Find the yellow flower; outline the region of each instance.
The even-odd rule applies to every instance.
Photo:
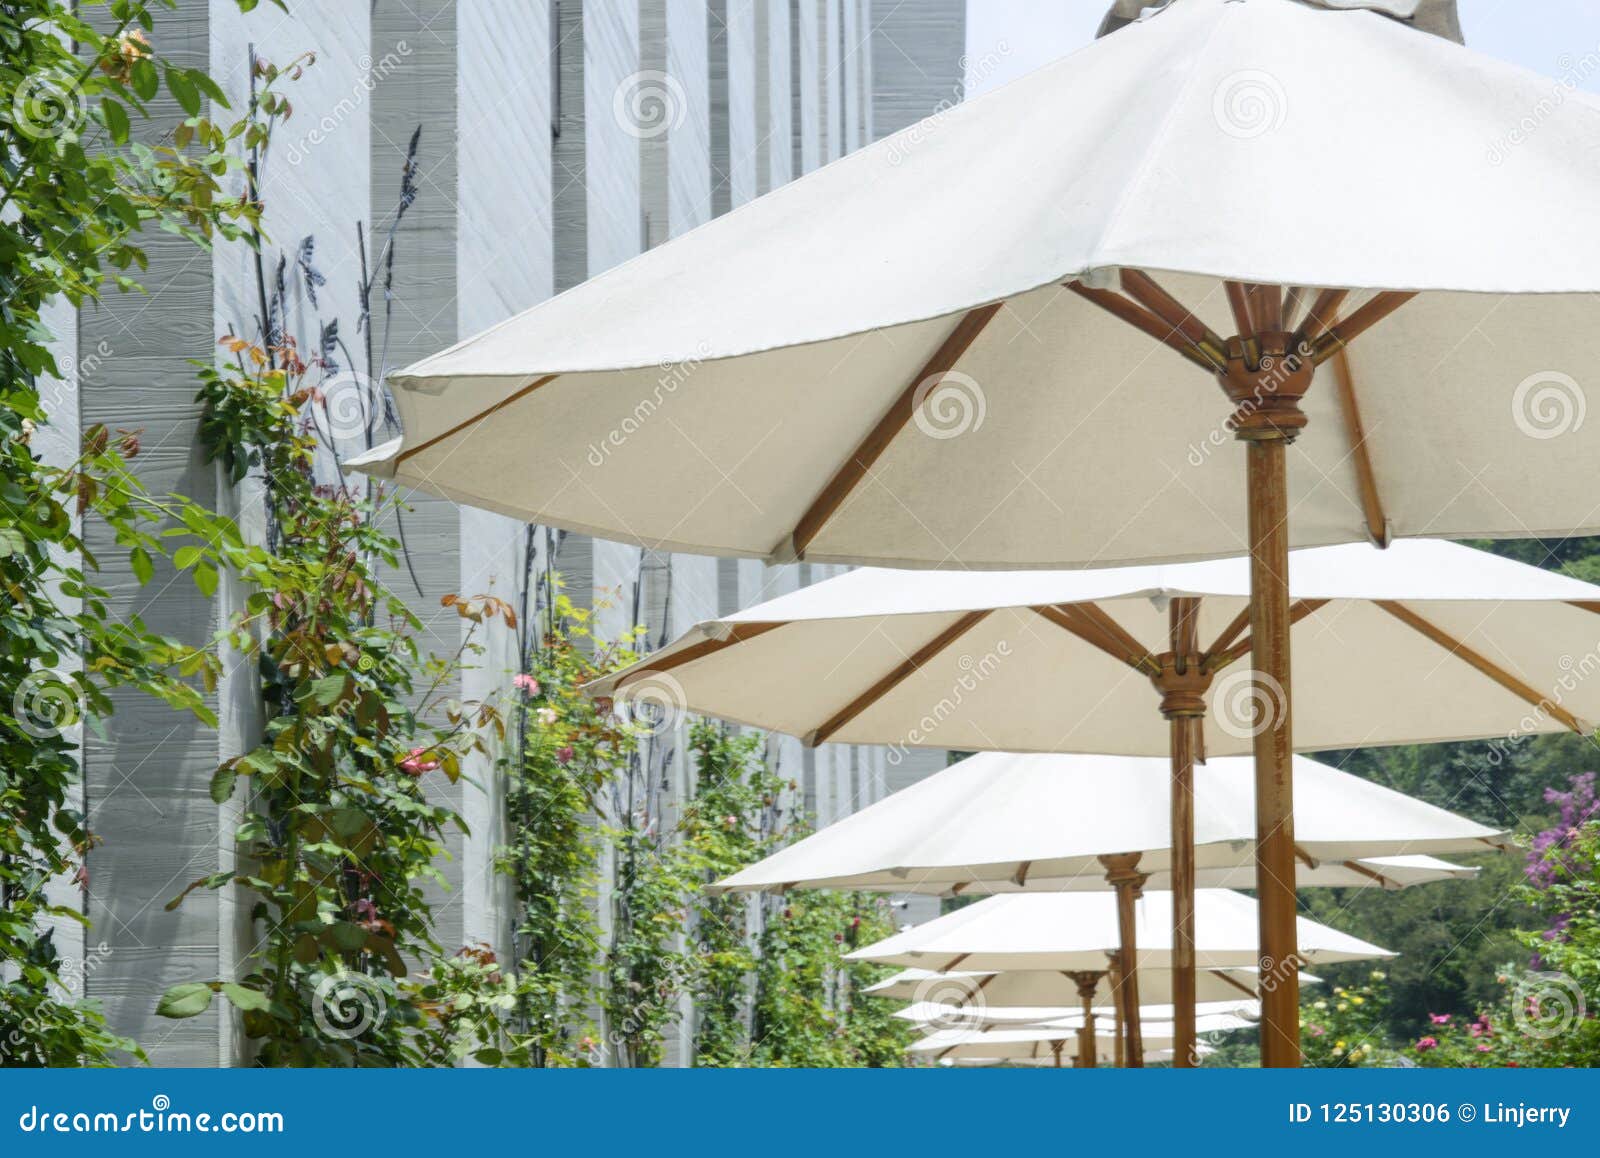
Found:
[[[1357,1005],[1364,1004],[1364,997],[1357,995],[1353,995],[1349,998],[1352,1003]]]

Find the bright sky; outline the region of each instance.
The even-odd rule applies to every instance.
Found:
[[[967,0],[967,95],[975,95],[1014,79],[1089,43],[1111,0]],[[1587,54],[1600,48],[1600,2],[1586,0],[1458,0],[1467,44],[1475,49],[1551,76],[1562,76]],[[1581,87],[1600,92],[1600,75],[1592,71],[1578,79]]]

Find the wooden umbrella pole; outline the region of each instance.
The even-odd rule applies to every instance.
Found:
[[[1113,1036],[1114,1046],[1113,1067],[1122,1069],[1125,1064],[1125,1013],[1120,954],[1114,951],[1108,954],[1110,968],[1108,972],[1111,983],[1113,1000]]]
[[[1128,853],[1099,857],[1106,870],[1106,879],[1114,888],[1116,895],[1120,962],[1118,991],[1121,999],[1126,1063],[1131,1069],[1143,1067],[1142,1029],[1138,985],[1138,962],[1135,903],[1139,897],[1147,875],[1137,870],[1141,853]]]
[[[1196,971],[1195,932],[1194,769],[1198,753],[1198,733],[1210,683],[1198,641],[1199,599],[1181,596],[1172,600],[1169,609],[1170,652],[1161,658],[1162,672],[1152,680],[1162,695],[1161,712],[1169,722],[1171,766],[1170,803],[1170,842],[1173,937],[1172,944],[1172,1001],[1174,1008],[1174,1068],[1189,1068],[1196,1064]]]
[[[1254,718],[1249,723],[1254,752],[1257,825],[1257,889],[1262,1012],[1260,1034],[1263,1067],[1296,1067],[1300,1064],[1296,876],[1293,818],[1290,637],[1291,615],[1288,570],[1287,446],[1307,421],[1298,404],[1311,382],[1314,364],[1285,333],[1256,334],[1254,350],[1238,339],[1230,340],[1228,368],[1219,378],[1237,407],[1233,420],[1236,436],[1246,444],[1251,591],[1250,626]]]
[[[1072,978],[1078,985],[1078,1000],[1083,1002],[1083,1025],[1078,1031],[1078,1066],[1083,1069],[1095,1069],[1095,1063],[1099,1060],[1094,1038],[1094,997],[1100,990],[1100,981],[1105,973],[1073,973]]]

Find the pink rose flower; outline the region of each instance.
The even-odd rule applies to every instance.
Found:
[[[513,686],[530,697],[540,695],[541,687],[537,680],[530,674],[522,673],[513,677]]]
[[[1439,1044],[1436,1038],[1429,1036],[1425,1036],[1416,1042],[1415,1049],[1419,1052],[1425,1052],[1436,1048]]]
[[[435,759],[427,759],[425,755],[432,750],[425,747],[418,747],[411,750],[408,758],[399,763],[401,770],[414,777],[419,777],[427,772],[437,770],[440,766],[440,762]]]
[[[558,763],[562,765],[567,765],[574,759],[574,749],[570,746],[562,746],[556,750],[555,756]]]

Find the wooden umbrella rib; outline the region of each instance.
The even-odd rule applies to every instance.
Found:
[[[1237,614],[1205,652],[1205,664],[1209,669],[1213,657],[1228,649],[1248,626],[1250,615],[1250,608],[1247,601],[1246,607]]]
[[[1276,285],[1254,284],[1249,289],[1251,315],[1258,333],[1276,333],[1282,330],[1282,300],[1280,288]]]
[[[732,624],[728,635],[722,638],[705,640],[647,662],[647,666],[636,668],[619,679],[614,690],[619,692],[636,682],[680,667],[783,626],[782,622],[753,623]]]
[[[1377,883],[1386,890],[1397,889],[1401,886],[1390,878],[1365,866],[1354,860],[1345,860],[1342,865],[1346,868]]]
[[[1214,372],[1216,368],[1203,352],[1187,340],[1180,330],[1163,320],[1160,316],[1145,309],[1129,299],[1110,291],[1095,289],[1075,280],[1065,284],[1068,289],[1171,348],[1196,365],[1209,372]]]
[[[1300,342],[1314,342],[1333,325],[1339,309],[1350,291],[1346,289],[1331,288],[1322,290],[1314,300],[1298,332]]]
[[[912,378],[890,408],[838,469],[796,524],[792,536],[795,553],[801,557],[823,527],[840,508],[892,442],[913,418],[918,389],[926,382],[950,372],[1004,304],[998,302],[968,311],[933,355]]]
[[[1216,971],[1214,975],[1231,985],[1247,996],[1253,999],[1259,997],[1259,993],[1254,989],[1243,984],[1226,972]]]
[[[966,613],[893,669],[821,726],[807,740],[812,745],[823,743],[876,702],[891,691],[990,614],[989,608]]]
[[[1240,339],[1247,341],[1256,336],[1256,325],[1250,314],[1250,287],[1241,281],[1224,281],[1221,286],[1228,296],[1228,308],[1233,311],[1233,328],[1238,330]]]
[[[1362,505],[1369,536],[1378,547],[1387,548],[1390,540],[1387,522],[1371,458],[1368,440],[1359,407],[1347,352],[1342,346],[1335,351],[1332,360],[1336,389],[1355,467]]]
[[[450,428],[444,432],[415,446],[402,450],[394,459],[397,465],[473,426],[480,423],[501,410],[554,380],[558,375],[552,374],[537,378],[487,409]]]
[[[1568,603],[1573,607],[1593,613],[1600,614],[1600,601],[1569,600]]]
[[[1120,277],[1124,292],[1179,332],[1218,369],[1225,368],[1225,345],[1223,339],[1212,331],[1183,304],[1146,273],[1132,269],[1124,269]]]
[[[1487,677],[1541,711],[1546,711],[1563,725],[1580,736],[1588,736],[1589,729],[1572,714],[1485,656],[1466,645],[1404,604],[1394,601],[1377,601],[1378,606],[1432,641],[1455,655]]]
[[[1247,638],[1219,651],[1214,648],[1205,655],[1204,668],[1209,673],[1213,673],[1227,667],[1250,651],[1252,642]],[[1291,606],[1289,623],[1291,627],[1310,615],[1319,610],[1330,601],[1325,599],[1297,600]]]
[[[1033,606],[1031,610],[1061,628],[1076,636],[1115,660],[1146,674],[1157,674],[1160,670],[1159,660],[1135,641],[1131,650],[1126,642],[1106,633],[1103,627],[1080,616],[1078,604]]]
[[[1336,351],[1387,317],[1417,295],[1413,292],[1386,291],[1376,295],[1334,326],[1314,342],[1314,360],[1319,364],[1327,360]]]
[[[1076,612],[1093,623],[1127,650],[1129,655],[1143,659],[1151,656],[1151,651],[1095,602],[1085,602],[1071,605]]]

